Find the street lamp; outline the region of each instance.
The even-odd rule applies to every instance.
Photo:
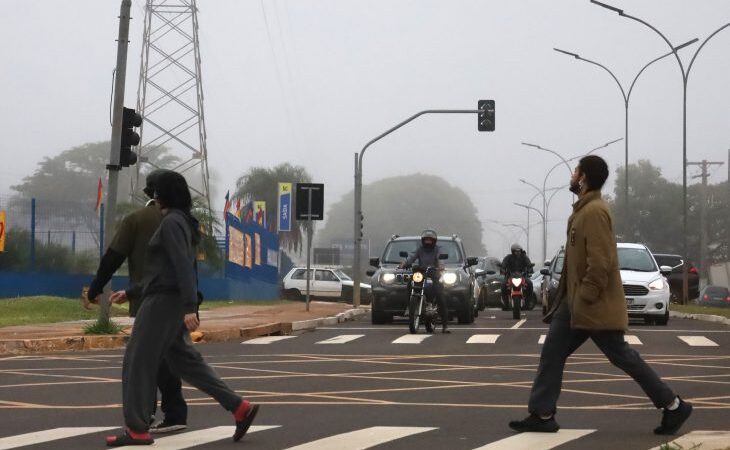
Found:
[[[547,227],[546,220],[546,214],[545,214],[547,202],[545,191],[540,189],[540,188],[520,177],[519,181],[527,185],[532,187],[542,196],[543,204],[542,208],[543,230],[543,244],[542,248],[543,256],[543,262],[546,257],[546,231]]]
[[[529,210],[533,210],[537,212],[541,217],[543,221],[543,223],[545,222],[545,218],[542,212],[538,209],[531,206],[515,202],[513,202],[514,205],[527,209],[529,214]],[[543,261],[545,260],[546,254],[546,237],[544,233],[543,234]]]
[[[523,142],[522,141],[522,145],[523,145],[535,148],[540,150],[549,152],[560,158],[563,163],[564,163],[570,174],[571,176],[572,174],[572,170],[567,160],[561,155],[557,152],[553,150],[540,146],[540,145]]]
[[[595,0],[591,0],[592,3],[617,13],[618,15],[638,22],[651,29],[662,38],[672,51],[678,63],[681,72],[683,84],[683,157],[682,161],[683,169],[683,249],[684,257],[688,258],[687,221],[687,130],[686,124],[687,122],[687,90],[688,78],[692,67],[699,53],[709,40],[726,28],[730,27],[730,23],[727,23],[716,30],[707,37],[699,46],[692,57],[686,70],[675,48],[669,40],[658,29],[642,19],[626,14],[623,10]],[[683,287],[683,295],[682,302],[687,304],[688,298],[688,265],[684,264]]]
[[[625,135],[624,139],[625,145],[625,170],[624,215],[627,226],[630,222],[628,218],[629,214],[629,187],[628,158],[629,146],[628,125],[629,103],[632,91],[640,75],[652,64],[664,58],[673,54],[678,50],[697,42],[697,37],[674,48],[672,52],[669,52],[654,59],[641,68],[631,83],[627,92],[613,72],[604,65],[594,61],[582,57],[575,53],[560,49],[554,48],[555,51],[575,58],[576,59],[595,65],[605,70],[614,80],[618,86],[623,97],[625,110]]]

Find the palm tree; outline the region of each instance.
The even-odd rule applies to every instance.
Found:
[[[305,183],[311,182],[311,178],[306,169],[300,166],[294,166],[288,163],[283,163],[272,168],[256,167],[250,168],[248,172],[240,177],[236,183],[236,190],[234,197],[241,199],[243,205],[255,201],[265,201],[267,206],[266,223],[274,223],[277,216],[278,188],[278,182]],[[307,222],[297,222],[295,217],[291,217],[292,225],[290,232],[280,232],[279,235],[281,248],[301,252],[304,234],[307,230]]]

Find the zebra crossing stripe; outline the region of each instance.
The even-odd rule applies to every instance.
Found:
[[[269,344],[280,341],[296,337],[297,336],[266,336],[255,338],[242,342],[242,344]]]
[[[711,340],[703,336],[678,336],[678,338],[686,343],[691,346],[718,346],[718,344]]]
[[[548,450],[568,442],[578,439],[595,431],[591,429],[582,430],[580,429],[562,429],[555,433],[545,433],[529,432],[517,434],[491,443],[473,450],[532,450],[537,449],[544,450]]]
[[[697,430],[686,434],[666,444],[652,448],[651,450],[660,450],[666,448],[693,449],[713,450],[714,449],[726,449],[730,440],[730,431],[719,431],[715,430],[711,431]]]
[[[350,342],[365,336],[364,334],[356,334],[352,335],[344,334],[346,335],[341,335],[333,337],[332,338],[316,342],[316,344],[342,344]]]
[[[178,434],[160,438],[155,438],[154,450],[176,450],[185,449],[225,439],[230,439],[235,430],[235,426],[220,426],[216,427]],[[246,434],[280,427],[279,425],[267,426],[260,426],[252,425]],[[125,449],[139,448],[136,446],[124,446],[118,448]]]
[[[466,344],[494,344],[501,335],[495,334],[477,334],[472,336],[467,340]]]
[[[546,337],[545,333],[539,336],[538,344],[540,344],[541,345],[545,343]]]
[[[392,341],[393,344],[419,344],[421,343],[432,335],[424,334],[406,334]]]
[[[115,429],[119,427],[62,427],[7,437],[0,439],[0,450],[4,450],[9,449],[52,441],[87,434]]]
[[[367,449],[382,444],[409,436],[437,429],[432,427],[398,427],[377,426],[332,436],[293,447],[286,450],[340,450],[345,448],[355,450]]]
[[[624,338],[625,342],[626,342],[631,345],[643,345],[642,341],[637,337],[639,336],[631,335],[625,335]]]

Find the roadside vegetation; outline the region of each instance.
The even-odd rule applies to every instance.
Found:
[[[686,305],[672,304],[670,306],[670,310],[689,314],[703,314],[716,315],[721,316],[726,318],[730,318],[730,308],[715,307],[698,305],[690,304]]]

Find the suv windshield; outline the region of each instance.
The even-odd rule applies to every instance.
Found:
[[[415,252],[421,240],[413,239],[415,240],[399,240],[389,242],[384,252],[383,263],[396,264],[402,262],[405,258],[399,256],[400,252],[406,251],[409,255]],[[442,254],[448,254],[448,259],[440,261],[443,264],[457,264],[462,263],[463,259],[458,247],[455,241],[447,240],[437,242]]]
[[[617,248],[618,254],[619,266],[621,270],[628,270],[642,272],[654,272],[658,270],[654,261],[650,253],[646,249],[638,248]]]
[[[341,270],[337,269],[339,270],[335,270],[335,273],[339,276],[341,280],[351,280],[351,278]]]

